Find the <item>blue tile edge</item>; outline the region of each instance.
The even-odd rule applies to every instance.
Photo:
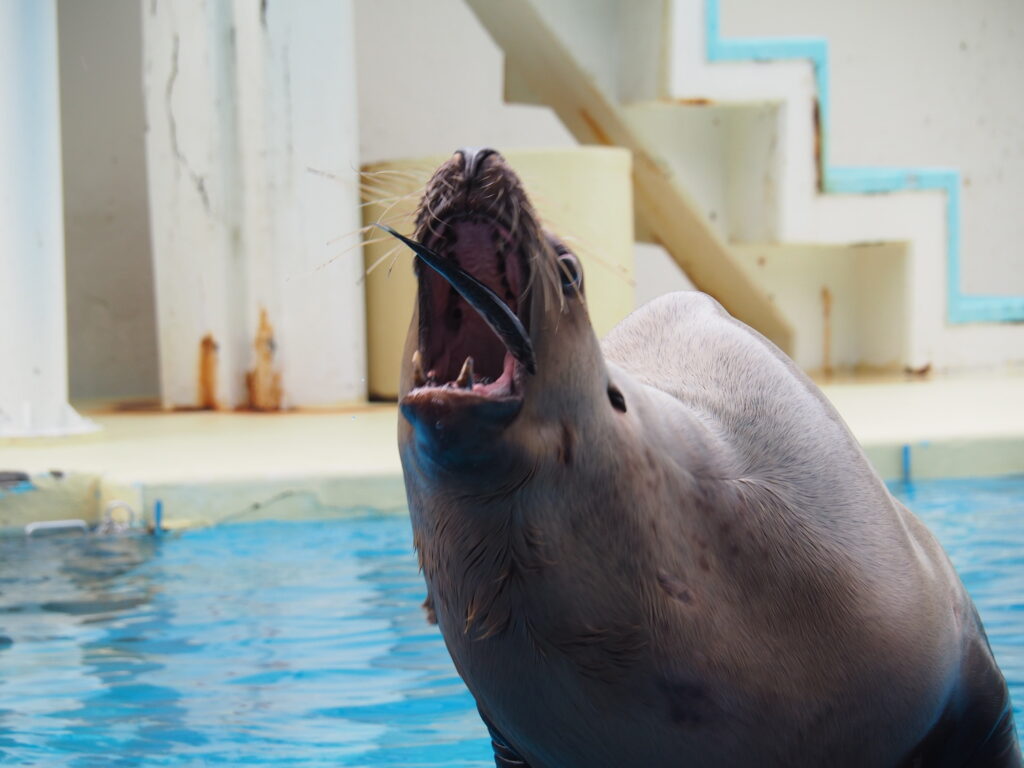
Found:
[[[820,157],[823,192],[840,194],[876,194],[906,191],[937,190],[946,193],[945,213],[947,236],[947,320],[954,324],[986,322],[1024,322],[1024,296],[1007,296],[966,294],[961,291],[960,234],[961,230],[960,175],[958,170],[935,168],[832,167],[829,162],[828,143],[830,132],[830,85],[827,41],[820,38],[763,38],[722,39],[720,32],[719,0],[705,0],[705,24],[706,56],[709,61],[768,61],[802,59],[809,60],[813,65],[818,101]]]

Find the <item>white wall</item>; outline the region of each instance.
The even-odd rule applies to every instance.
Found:
[[[831,161],[833,165],[956,167],[962,172],[962,289],[967,293],[1024,295],[1024,216],[1020,205],[1024,197],[1024,99],[1020,98],[1024,68],[1024,4],[1018,0],[902,0],[896,3],[885,0],[773,0],[720,0],[722,37],[812,36],[825,38],[829,43],[831,72]]]
[[[966,292],[1024,293],[1024,217],[1018,212],[1024,195],[1024,102],[1015,96],[1024,63],[1024,5],[1018,0],[988,0],[972,3],[867,0],[857,3],[834,0],[720,0],[723,36],[823,36],[829,40],[832,70],[831,162],[841,165],[935,165],[959,167],[963,174],[963,287]],[[156,395],[156,366],[143,156],[140,36],[140,0],[59,0],[64,148],[69,324],[72,397]],[[462,144],[504,147],[572,146],[576,143],[547,108],[503,104],[503,57],[462,0],[355,0],[360,162],[450,152]],[[655,294],[672,270],[662,253],[644,248],[637,256],[637,301]]]
[[[161,394],[164,407],[250,408],[328,407],[365,398],[365,319],[360,262],[333,259],[332,237],[359,229],[358,154],[353,14],[350,0],[305,0],[300,3],[178,1],[148,5],[143,17],[147,129],[146,146],[159,330]]]
[[[577,145],[549,108],[503,104],[503,56],[463,0],[431,0],[422,3],[405,0],[355,0],[360,151],[362,163],[401,158],[449,153],[462,146],[489,146],[497,148],[560,147]]]
[[[95,426],[80,418],[68,404],[66,309],[64,277],[64,244],[59,119],[56,0],[6,0],[0,6],[0,256],[0,437],[50,436],[91,431]]]

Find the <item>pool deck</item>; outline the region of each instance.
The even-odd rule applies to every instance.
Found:
[[[368,508],[401,511],[405,502],[395,438],[398,414],[393,404],[355,406],[326,412],[251,413],[82,410],[103,429],[93,434],[65,438],[0,439],[0,471],[23,471],[33,477],[30,483],[0,485],[0,530],[20,529],[29,521],[78,518],[94,524],[106,509],[122,501],[151,522],[159,500],[165,527],[186,527],[225,521],[358,513]],[[880,474],[886,479],[1024,474],[1024,369],[984,375],[819,382],[827,397],[835,404]]]

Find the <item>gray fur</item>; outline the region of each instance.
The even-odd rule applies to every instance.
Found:
[[[432,604],[450,653],[498,742],[535,768],[701,766],[774,766],[1021,765],[1005,688],[970,600],[938,543],[916,518],[890,495],[837,413],[810,381],[780,352],[701,293],[663,296],[629,316],[598,346],[580,298],[556,305],[537,294],[530,308],[538,374],[525,379],[522,410],[508,427],[484,440],[470,426],[447,441],[479,440],[474,451],[442,455],[403,418],[398,432],[415,539]],[[610,383],[624,394],[625,414],[608,402]],[[417,323],[414,318],[406,360],[414,347]]]

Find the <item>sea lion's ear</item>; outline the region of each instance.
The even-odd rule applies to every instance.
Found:
[[[624,397],[621,392],[613,383],[609,382],[607,391],[609,400],[614,408],[619,411],[625,413],[627,409]]]

